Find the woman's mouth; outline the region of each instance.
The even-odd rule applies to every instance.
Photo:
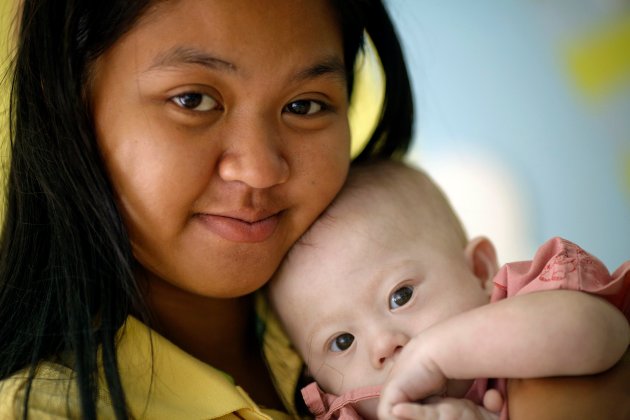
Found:
[[[222,215],[210,214],[198,214],[197,216],[204,226],[217,235],[226,240],[234,242],[253,243],[265,241],[273,234],[276,229],[280,219],[280,212],[251,222],[240,218]]]

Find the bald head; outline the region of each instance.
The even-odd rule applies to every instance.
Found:
[[[401,235],[421,236],[425,240],[445,245],[454,246],[460,249],[466,245],[467,238],[462,225],[443,192],[425,172],[402,163],[390,161],[378,162],[352,166],[347,182],[339,195],[311,229],[311,231],[327,226],[333,227],[335,223],[352,223],[369,229],[374,228],[394,229]],[[308,242],[309,232],[300,240]]]

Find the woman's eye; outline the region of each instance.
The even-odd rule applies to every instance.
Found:
[[[326,106],[322,103],[317,101],[311,100],[299,100],[290,103],[286,105],[284,110],[287,112],[299,115],[312,115],[322,111],[326,109]]]
[[[347,333],[343,333],[338,336],[331,342],[330,346],[330,350],[334,352],[342,352],[348,349],[352,344],[354,340],[354,335]]]
[[[409,286],[405,286],[400,288],[395,291],[390,295],[389,304],[390,309],[396,309],[403,306],[408,303],[411,298],[413,294],[413,288]]]
[[[209,111],[215,109],[218,105],[217,101],[210,96],[205,94],[193,92],[189,92],[183,94],[172,97],[171,100],[177,105],[182,108],[193,111],[200,111],[198,112]]]

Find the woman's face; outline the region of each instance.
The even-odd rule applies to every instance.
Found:
[[[180,0],[159,3],[95,63],[91,86],[93,110],[98,141],[137,260],[153,281],[164,281],[195,294],[211,297],[235,297],[254,291],[267,281],[288,249],[336,195],[346,177],[349,161],[348,105],[341,33],[328,1],[265,0]]]

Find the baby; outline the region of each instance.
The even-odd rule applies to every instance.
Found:
[[[630,260],[611,276],[601,262],[568,241],[556,238],[544,244],[532,261],[506,265],[499,272],[494,246],[484,237],[467,240],[461,224],[443,194],[425,174],[399,163],[384,162],[352,169],[346,186],[330,207],[292,249],[269,286],[269,298],[281,322],[316,382],[302,390],[307,404],[316,418],[372,418],[379,417],[412,418],[446,409],[467,412],[475,418],[507,418],[504,380],[475,379],[590,374],[608,369],[623,355],[630,340],[630,330],[623,314],[612,305],[630,310]]]

